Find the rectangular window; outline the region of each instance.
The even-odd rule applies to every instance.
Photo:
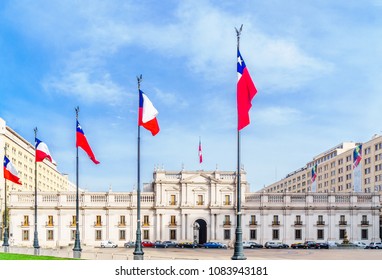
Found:
[[[278,215],[274,215],[273,218],[272,225],[279,225],[280,223],[279,222]]]
[[[119,222],[119,226],[126,226],[126,219],[124,215],[121,215],[120,218]]]
[[[175,195],[171,195],[170,198],[170,205],[176,205],[176,196]]]
[[[95,226],[102,226],[102,220],[100,215],[97,215],[96,218]]]
[[[47,240],[49,241],[53,241],[54,239],[54,235],[52,234],[54,234],[53,230],[47,230]]]
[[[231,202],[230,195],[225,195],[224,205],[231,205]]]
[[[231,225],[230,216],[231,215],[225,215],[224,220],[224,224],[222,225],[227,226]]]
[[[203,195],[198,195],[198,198],[197,205],[204,205],[203,199]]]
[[[257,238],[257,230],[255,229],[251,229],[250,232],[250,239],[252,240],[256,240]]]
[[[318,229],[317,232],[317,239],[319,240],[323,240],[324,238],[324,230],[322,229]]]
[[[126,230],[119,230],[119,240],[126,240]]]
[[[175,229],[171,229],[170,232],[170,240],[176,240],[177,239],[176,234],[176,230]]]
[[[95,240],[100,241],[98,240],[102,240],[102,230],[96,230],[95,233]]]
[[[363,240],[367,240],[368,238],[368,229],[362,229],[361,232],[361,239]]]
[[[176,216],[174,215],[173,214],[170,218],[170,225],[175,226],[176,224]]]
[[[29,216],[28,215],[24,215],[23,224],[23,226],[29,226]]]
[[[75,240],[76,232],[76,230],[71,230],[71,234],[70,237],[71,235],[71,240]]]
[[[149,220],[149,216],[148,215],[144,215],[143,227],[144,226],[149,226],[150,225]]]
[[[29,241],[29,230],[23,230],[22,233],[22,240],[25,241]]]
[[[53,216],[52,215],[48,215],[47,227],[48,226],[53,226],[54,225]]]
[[[301,240],[302,238],[302,230],[300,229],[296,229],[295,232],[295,240]]]
[[[256,219],[256,215],[251,215],[250,218],[250,225],[256,225],[257,223]]]
[[[345,237],[346,230],[344,229],[340,229],[339,232],[339,239],[344,239]]]
[[[231,230],[229,229],[225,229],[224,232],[224,240],[230,240],[231,238]]]
[[[272,239],[274,240],[278,240],[279,238],[279,230],[277,229],[272,229]]]
[[[149,240],[149,230],[143,230],[143,239],[148,240]]]

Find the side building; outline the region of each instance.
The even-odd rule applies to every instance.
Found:
[[[35,147],[10,127],[6,125],[6,122],[0,117],[0,156],[3,160],[5,151],[8,158],[18,170],[19,176],[22,182],[22,186],[4,179],[3,168],[1,168],[0,175],[0,230],[0,241],[3,237],[3,216],[5,200],[5,185],[8,192],[30,192],[34,190],[35,184]],[[68,175],[60,173],[57,169],[57,165],[46,160],[43,162],[38,162],[38,178],[37,187],[39,192],[71,191],[75,191],[75,185],[68,180]]]
[[[347,236],[351,242],[361,240],[365,242],[379,241],[380,226],[379,221],[381,205],[380,196],[374,193],[284,193],[250,192],[245,173],[242,169],[242,218],[243,240],[251,240],[262,243],[273,240],[290,244],[307,240],[328,241],[335,241],[339,242]],[[201,243],[208,241],[220,241],[232,247],[235,239],[236,219],[236,173],[220,171],[189,171],[171,172],[157,169],[153,174],[153,182],[145,187],[141,195],[141,221],[142,239],[146,241],[164,240],[185,241]],[[122,246],[127,241],[134,241],[137,223],[137,192],[135,192],[80,192],[80,222],[81,244],[85,246],[99,246],[102,240],[111,240]],[[41,247],[50,247],[73,246],[75,237],[75,192],[43,192],[38,195],[38,229]],[[31,247],[33,243],[33,193],[15,192],[10,194],[10,229],[13,245]]]
[[[316,192],[321,193],[338,192],[342,193],[347,192],[351,192],[354,190],[353,157],[354,148],[358,145],[362,144],[361,176],[362,186],[362,192],[369,193],[376,192],[382,195],[382,136],[374,135],[372,139],[364,143],[345,142],[340,144],[335,147],[316,156],[299,169],[290,173],[284,178],[262,189],[261,192],[281,193],[286,192],[299,193],[310,192],[312,183],[311,180],[312,167],[317,164],[317,178],[316,176],[317,187]]]

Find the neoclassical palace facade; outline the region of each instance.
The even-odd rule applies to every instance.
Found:
[[[346,237],[351,241],[380,241],[380,225],[381,205],[380,196],[375,193],[284,193],[250,192],[246,177],[246,173],[242,170],[242,218],[243,240],[252,240],[263,244],[267,241],[275,240],[290,244],[307,240],[326,241],[340,241]],[[234,242],[236,223],[236,173],[219,171],[188,171],[170,172],[163,170],[155,170],[152,183],[144,187],[141,193],[141,213],[142,239],[152,241],[158,240],[195,241],[202,243],[208,241],[220,241],[230,245]],[[127,241],[134,241],[137,221],[137,192],[114,192],[80,192],[80,230],[82,246],[99,246],[101,240],[111,240],[122,246]],[[75,235],[75,192],[40,192],[37,197],[38,205],[38,225],[39,243],[43,247],[73,246]],[[9,208],[11,243],[18,246],[32,246],[34,229],[34,196],[32,192],[12,192],[10,195]]]

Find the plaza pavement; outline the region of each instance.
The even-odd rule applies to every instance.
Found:
[[[362,249],[244,249],[244,254],[247,260],[382,260],[382,250]],[[144,254],[144,260],[230,260],[234,253],[234,249],[212,249],[198,248],[194,249],[186,248],[143,248]],[[84,247],[80,258],[91,260],[134,260],[134,248],[110,248]],[[41,249],[40,255],[55,256],[69,258],[73,258],[73,252],[71,247],[57,249]],[[33,248],[28,248],[10,247],[10,253],[33,254]]]

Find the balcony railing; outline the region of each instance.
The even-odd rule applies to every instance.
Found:
[[[204,201],[197,201],[197,205],[204,205]]]
[[[76,223],[74,222],[70,222],[69,225],[69,227],[76,227]]]
[[[118,227],[126,227],[126,222],[118,222]]]
[[[149,227],[150,225],[150,223],[148,222],[143,222],[142,225],[142,227]]]
[[[272,221],[272,226],[276,226],[280,225],[280,221]]]
[[[231,221],[224,221],[223,223],[223,227],[230,227],[231,225]]]
[[[317,225],[320,226],[321,226],[325,225],[325,221],[319,221],[321,220],[317,221]]]
[[[250,227],[253,227],[258,225],[257,221],[250,221],[249,224]]]
[[[224,201],[224,205],[231,205],[231,201]]]
[[[103,226],[102,222],[94,222],[94,227],[102,227]]]
[[[177,205],[177,201],[169,201],[169,205],[173,205],[171,206]]]
[[[368,226],[369,225],[369,221],[365,220],[362,220],[361,223],[362,226]]]
[[[52,222],[46,222],[46,227],[54,227],[54,223]]]
[[[177,223],[175,222],[170,222],[169,225],[169,227],[176,227],[177,225]]]
[[[301,221],[295,221],[294,224],[296,226],[300,226],[304,223]]]
[[[347,221],[339,221],[339,225],[347,225]]]
[[[21,222],[21,227],[29,227],[30,225],[30,223],[28,222]]]

